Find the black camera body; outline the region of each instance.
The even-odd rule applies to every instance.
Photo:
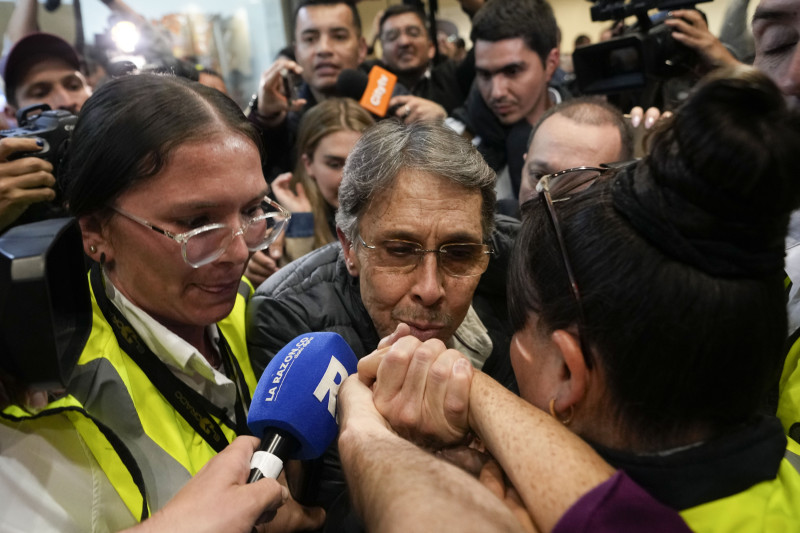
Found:
[[[671,9],[693,9],[696,4],[713,0],[631,0],[627,3],[623,0],[589,0],[595,3],[591,8],[592,21],[612,20],[621,21],[629,16],[636,15],[638,23],[631,27],[626,27],[621,35],[610,40],[578,48],[572,55],[578,90],[583,94],[613,94],[646,89],[649,85],[689,72],[697,62],[696,53],[673,39],[671,28],[663,23]],[[651,18],[647,12],[655,7],[658,13]]]
[[[17,113],[18,128],[0,131],[0,138],[11,137],[32,138],[43,141],[42,150],[34,151],[16,152],[10,156],[9,160],[19,159],[25,157],[38,157],[51,163],[54,168],[53,174],[58,177],[58,168],[66,150],[72,132],[77,121],[77,116],[65,110],[53,110],[46,104],[37,104],[20,109]]]

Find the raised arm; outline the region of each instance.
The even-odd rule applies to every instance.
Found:
[[[523,531],[522,527],[508,508],[474,477],[462,470],[405,440],[392,431],[374,406],[371,391],[355,377],[350,377],[342,385],[338,397],[341,429],[338,446],[348,483],[351,499],[369,531],[375,533],[418,531],[422,532],[457,531],[471,532]]]

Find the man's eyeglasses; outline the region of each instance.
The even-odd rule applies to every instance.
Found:
[[[540,201],[544,203],[548,212],[550,221],[554,230],[577,309],[577,321],[579,341],[587,367],[591,368],[591,358],[585,338],[586,321],[578,284],[576,279],[567,253],[563,234],[555,208],[554,203],[569,200],[569,195],[586,189],[596,182],[609,168],[585,167],[577,167],[546,175],[539,180],[536,187]]]
[[[443,245],[437,249],[425,249],[418,243],[401,240],[385,240],[374,245],[367,244],[359,234],[358,238],[361,244],[371,255],[376,266],[394,270],[403,273],[411,272],[418,266],[425,254],[430,253],[437,254],[439,267],[447,274],[454,277],[468,277],[480,275],[486,270],[492,251],[489,245],[476,243],[453,243]]]
[[[183,260],[195,269],[214,261],[223,254],[235,237],[241,235],[248,249],[252,252],[263,250],[273,243],[285,228],[291,216],[290,212],[266,196],[253,212],[251,217],[240,228],[234,228],[227,224],[213,223],[182,233],[174,233],[163,229],[142,218],[114,206],[110,209],[131,220],[149,228],[181,244]]]

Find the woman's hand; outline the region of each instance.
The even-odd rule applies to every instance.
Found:
[[[291,183],[293,176],[291,172],[287,172],[276,177],[271,184],[272,191],[278,203],[292,213],[303,212],[311,212],[311,205],[302,184],[298,182],[293,189]]]

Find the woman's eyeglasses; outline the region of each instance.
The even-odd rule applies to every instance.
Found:
[[[142,218],[114,206],[110,209],[131,220],[149,228],[181,244],[183,260],[195,269],[214,261],[223,254],[235,237],[241,235],[248,249],[253,252],[265,249],[274,242],[286,227],[291,217],[291,213],[281,206],[267,197],[265,197],[254,212],[253,216],[237,229],[227,224],[213,223],[182,233],[174,233],[163,229]]]

